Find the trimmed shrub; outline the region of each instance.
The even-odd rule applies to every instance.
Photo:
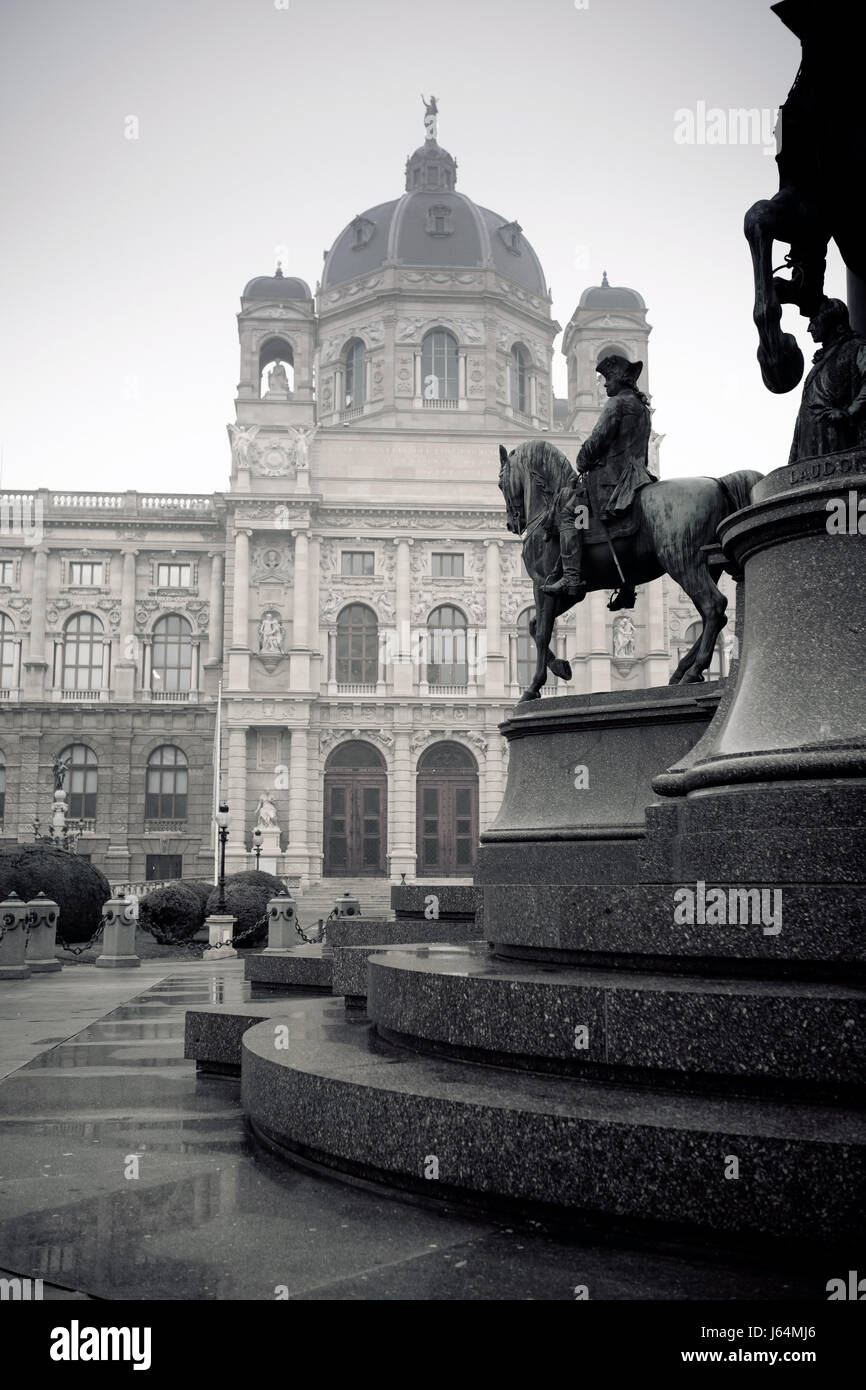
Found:
[[[184,880],[184,886],[192,890],[199,896],[201,905],[201,921],[200,925],[203,923],[206,910],[207,901],[214,886],[212,882],[200,880]]]
[[[41,892],[58,903],[60,910],[59,934],[70,943],[81,943],[89,940],[100,924],[102,904],[112,896],[109,882],[99,869],[76,855],[45,844],[35,843],[31,845],[13,845],[0,848],[0,899],[14,891],[24,901],[31,899]]]
[[[204,898],[194,885],[178,881],[153,890],[141,899],[139,910],[139,922],[141,927],[151,933],[158,942],[165,944],[173,940],[188,940],[200,928],[204,920]]]
[[[243,871],[226,878],[226,911],[237,919],[233,932],[237,936],[253,927],[255,923],[265,916],[268,901],[284,889],[283,881],[272,875],[257,871]],[[257,933],[243,946],[254,946],[267,938],[267,922],[265,921]],[[216,912],[219,889],[213,888],[208,898],[207,909],[208,915]]]

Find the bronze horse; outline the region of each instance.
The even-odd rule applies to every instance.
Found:
[[[825,0],[819,5],[799,0],[781,0],[771,8],[802,41],[802,63],[779,117],[779,190],[772,198],[756,202],[746,214],[744,230],[751,250],[755,284],[754,319],[759,337],[758,359],[766,387],[777,394],[793,390],[803,376],[803,356],[794,336],[781,329],[782,305],[795,304],[803,316],[812,319],[822,301],[828,243],[834,239],[850,272],[866,281],[866,252],[859,189],[866,156],[866,131],[862,95],[862,45],[855,39],[860,6],[852,0]],[[791,278],[773,275],[773,241],[787,242],[791,249],[784,259]]]
[[[699,637],[682,659],[670,679],[671,684],[702,681],[726,618],[727,601],[717,585],[723,567],[709,562],[705,548],[716,544],[716,528],[723,518],[749,504],[752,488],[763,475],[751,470],[739,470],[720,479],[695,477],[659,481],[640,488],[634,504],[639,510],[639,527],[632,536],[616,540],[616,553],[628,586],[644,584],[668,572],[688,595],[700,613],[703,624]],[[535,675],[520,700],[539,698],[549,670],[566,681],[572,677],[570,664],[557,659],[549,648],[556,619],[579,601],[575,597],[544,594],[542,586],[555,570],[559,560],[558,538],[551,526],[551,504],[557,492],[574,476],[574,470],[566,456],[547,439],[529,440],[509,452],[501,444],[499,485],[506,502],[508,531],[524,536],[523,563],[533,583],[536,615],[533,633],[538,655]],[[582,572],[590,590],[611,589],[622,583],[607,543],[584,543]]]

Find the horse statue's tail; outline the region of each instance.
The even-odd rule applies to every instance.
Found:
[[[725,516],[750,505],[752,491],[756,483],[762,479],[764,475],[754,470],[745,469],[734,472],[716,479],[728,503],[728,507]]]

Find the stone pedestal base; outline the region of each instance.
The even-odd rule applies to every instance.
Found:
[[[225,960],[237,958],[237,952],[233,946],[223,946],[218,943],[232,940],[236,920],[232,915],[212,914],[206,919],[209,935],[209,945],[203,953],[202,959],[210,963],[218,963]]]

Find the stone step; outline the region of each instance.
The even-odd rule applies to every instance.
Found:
[[[847,979],[855,969],[862,977],[866,963],[866,938],[862,930],[862,893],[854,885],[796,884],[778,885],[781,921],[737,923],[701,921],[698,884],[686,882],[680,886],[662,883],[615,886],[551,884],[536,886],[498,884],[485,886],[483,933],[502,953],[563,964],[600,963],[606,957],[660,962],[659,969],[674,960],[678,970],[714,962],[726,971],[734,964],[765,973],[811,973],[818,970]],[[725,890],[725,916],[734,902],[739,916],[739,900],[729,896],[757,885],[743,884],[705,884],[705,891],[721,885]],[[694,921],[677,921],[692,901]],[[675,896],[687,889],[692,899]]]
[[[523,1211],[532,1209],[649,1231],[758,1243],[775,1238],[830,1245],[862,1239],[864,1220],[861,1198],[866,1171],[866,1124],[844,1108],[727,1097],[700,1097],[503,1070],[417,1054],[381,1041],[369,1025],[347,1022],[339,1000],[305,1003],[310,1020],[303,1038],[293,1039],[287,1051],[275,1051],[271,1023],[252,1026],[243,1037],[242,1106],[256,1136],[290,1158],[294,1155],[361,1178],[441,1198],[498,1201]]]
[[[267,1000],[251,1000],[225,1004],[203,1005],[188,1009],[185,1018],[184,1057],[196,1061],[196,1070],[202,1074],[240,1077],[242,1038],[247,1029],[269,1019],[288,1028],[290,1037],[304,1028],[308,1016],[297,1004],[301,999],[321,996],[317,993],[296,991],[290,998],[276,996]],[[282,1045],[283,1037],[274,1040]]]
[[[332,982],[333,954],[331,947],[316,944],[296,946],[284,952],[248,954],[245,959],[244,978],[259,988],[281,990],[292,987],[330,991]]]
[[[415,947],[411,954],[395,950],[370,957],[367,1012],[381,1034],[414,1048],[492,1064],[555,1071],[562,1074],[702,1090],[721,1089],[753,1093],[787,1087],[792,1094],[842,1094],[866,1083],[866,1020],[863,990],[838,984],[671,975],[591,968],[557,970],[495,959],[484,945]]]

